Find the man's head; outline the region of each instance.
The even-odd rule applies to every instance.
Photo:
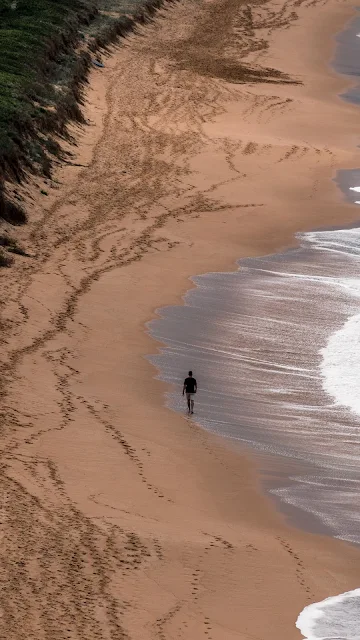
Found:
[[[191,378],[193,374],[192,371],[189,371],[188,374]]]

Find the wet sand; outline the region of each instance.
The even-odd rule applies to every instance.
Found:
[[[335,169],[360,166],[356,141],[358,110],[335,96],[346,84],[327,67],[333,48],[332,36],[352,14],[351,2],[239,4],[229,0],[194,4],[186,1],[162,10],[153,24],[141,28],[105,61],[105,69],[93,71],[86,109],[90,126],[77,134],[76,165],[60,170],[46,197],[39,194],[44,185],[27,187],[32,224],[18,233],[37,260],[19,259],[13,270],[2,273],[4,384],[2,455],[2,621],[6,638],[116,638],[171,639],[299,638],[294,620],[305,604],[358,586],[358,550],[341,542],[291,529],[260,491],[253,463],[195,425],[163,407],[164,384],[154,379],[154,369],[144,357],[156,347],[143,328],[157,307],[178,302],[189,285],[190,274],[235,268],[237,258],[271,252],[293,244],[293,232],[355,219],[353,206],[341,202],[332,178]]]

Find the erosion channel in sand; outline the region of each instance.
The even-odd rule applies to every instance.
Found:
[[[356,145],[357,109],[335,97],[345,84],[328,70],[333,35],[351,15],[351,2],[238,3],[231,0],[193,3],[186,0],[161,11],[153,23],[142,27],[105,60],[105,68],[93,70],[86,109],[90,125],[79,134],[75,165],[62,170],[43,196],[43,184],[27,186],[31,224],[18,235],[37,259],[20,258],[2,277],[3,397],[1,559],[1,618],[6,638],[167,639],[299,638],[294,622],[306,604],[358,587],[358,550],[338,541],[299,532],[286,525],[260,491],[251,461],[162,406],[164,384],[154,379],[154,370],[145,357],[155,346],[143,327],[158,306],[179,302],[192,274],[234,268],[238,257],[269,253],[294,243],[293,232],[353,219],[356,213],[350,204],[340,204],[336,187],[331,181],[333,169],[359,166]]]

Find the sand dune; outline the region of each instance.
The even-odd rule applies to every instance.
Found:
[[[35,260],[18,258],[15,268],[2,274],[3,327],[1,525],[1,600],[3,635],[9,639],[182,639],[296,638],[295,619],[306,603],[358,586],[358,551],[344,544],[292,530],[259,492],[255,471],[247,459],[162,406],[162,386],[144,355],[156,349],[143,327],[158,306],[178,302],[191,274],[233,267],[236,259],[290,245],[295,231],[355,218],[354,208],[341,202],[331,178],[336,167],[358,166],[358,152],[354,143],[358,111],[335,96],[344,83],[326,68],[332,48],[331,35],[352,13],[350,1],[240,3],[234,0],[185,1],[162,10],[153,23],[142,27],[105,60],[105,70],[93,70],[86,108],[89,126],[77,135],[75,164],[60,168],[47,197],[39,195],[40,183],[26,187],[32,225],[19,233]]]

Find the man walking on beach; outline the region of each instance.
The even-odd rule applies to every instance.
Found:
[[[188,371],[188,377],[184,380],[183,391],[183,396],[186,392],[187,403],[188,409],[189,414],[193,414],[194,404],[194,396],[197,391],[197,384],[196,380],[193,376],[192,371]]]

